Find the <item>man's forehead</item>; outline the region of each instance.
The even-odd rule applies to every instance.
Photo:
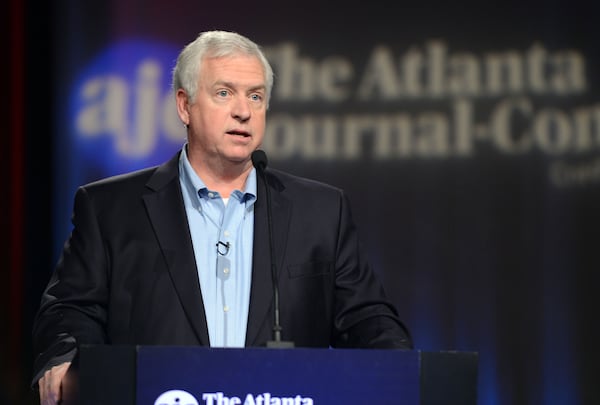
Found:
[[[257,56],[245,54],[230,54],[232,55],[220,56],[207,56],[203,58],[202,63],[203,66],[220,67],[235,67],[247,69],[259,68],[261,72],[265,69],[264,68],[260,60]]]
[[[259,59],[253,56],[243,55],[234,55],[230,56],[205,58],[202,63],[201,76],[207,79],[212,84],[223,83],[236,84],[236,83],[254,87],[265,87],[265,77],[264,68]]]

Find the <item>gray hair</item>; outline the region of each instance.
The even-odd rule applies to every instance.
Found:
[[[261,62],[265,78],[266,90],[266,99],[267,107],[269,102],[273,83],[273,72],[269,63],[258,45],[249,39],[243,36],[233,32],[219,31],[208,31],[202,33],[192,42],[187,45],[181,52],[178,57],[176,65],[173,71],[173,77],[172,84],[174,92],[183,89],[191,100],[195,102],[198,80],[201,74],[200,70],[202,62],[204,58],[214,58],[238,55],[254,56]]]

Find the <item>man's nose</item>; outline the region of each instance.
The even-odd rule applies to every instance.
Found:
[[[233,117],[241,121],[246,121],[250,118],[251,114],[251,109],[249,104],[249,100],[245,97],[236,97],[233,103],[231,112]]]

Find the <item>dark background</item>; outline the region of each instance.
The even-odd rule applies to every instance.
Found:
[[[572,164],[596,162],[600,155],[600,134],[589,151],[554,155],[538,150],[517,154],[502,153],[485,143],[470,157],[416,158],[379,161],[368,152],[359,160],[307,161],[301,157],[281,159],[271,155],[273,166],[343,187],[349,193],[364,243],[390,297],[414,335],[417,350],[464,350],[480,352],[479,404],[600,404],[600,389],[597,383],[599,354],[595,343],[600,339],[595,299],[600,261],[597,245],[600,240],[600,174],[570,187],[557,187],[549,178],[549,169],[558,160]],[[550,50],[577,49],[585,55],[587,88],[584,94],[568,97],[515,94],[531,98],[537,108],[550,107],[564,110],[597,104],[600,98],[598,5],[584,1],[420,2],[319,2],[275,3],[168,1],[65,1],[43,2],[10,0],[2,17],[2,42],[5,52],[2,87],[5,103],[0,122],[0,173],[6,190],[0,198],[0,221],[7,242],[0,244],[1,268],[6,271],[0,322],[6,327],[0,341],[1,371],[0,404],[36,403],[35,394],[28,388],[33,358],[30,335],[32,319],[68,228],[68,218],[56,213],[70,210],[72,187],[58,168],[69,167],[70,151],[59,148],[69,129],[62,117],[75,79],[108,45],[124,37],[166,42],[180,47],[206,29],[235,30],[269,47],[288,40],[299,45],[302,53],[318,60],[332,54],[345,55],[358,67],[374,47],[384,43],[401,56],[410,46],[422,46],[431,39],[442,39],[452,51],[468,51],[478,55],[510,49],[527,50],[536,40]],[[270,114],[334,114],[445,110],[449,100],[422,100],[331,105],[318,100],[311,103],[279,103],[274,97]],[[479,122],[499,99],[473,99]]]

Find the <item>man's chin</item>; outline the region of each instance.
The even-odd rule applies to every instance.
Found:
[[[248,153],[240,154],[236,154],[227,156],[225,160],[230,164],[233,165],[243,165],[247,164],[252,161],[251,160],[251,153],[253,152],[246,152]]]
[[[229,161],[233,162],[242,163],[248,162],[251,158],[251,154],[256,150],[256,147],[252,147],[248,146],[249,147],[240,148],[232,151],[226,155]]]

